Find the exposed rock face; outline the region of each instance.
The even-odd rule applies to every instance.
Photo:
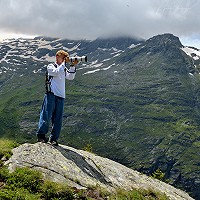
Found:
[[[138,172],[128,168],[118,163],[113,161],[82,150],[78,150],[67,146],[61,145],[57,147],[54,147],[48,144],[39,143],[31,144],[26,143],[14,149],[13,150],[13,156],[4,164],[8,165],[10,171],[16,170],[16,167],[28,167],[39,170],[43,172],[45,178],[53,181],[60,182],[65,182],[74,187],[81,188],[85,188],[88,186],[94,186],[98,185],[111,191],[113,191],[117,188],[121,188],[128,189],[135,188],[152,189],[166,194],[170,199],[175,200],[185,199],[189,200],[192,199],[188,194],[167,184],[155,179],[146,176]]]

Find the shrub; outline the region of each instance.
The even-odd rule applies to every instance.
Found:
[[[4,155],[7,159],[12,155],[12,151],[11,150],[16,147],[18,146],[17,142],[11,140],[5,139],[1,139],[0,142],[0,148],[1,146],[0,153],[0,160]]]
[[[127,200],[131,199],[129,200],[133,199],[137,200],[141,200],[145,199],[143,197],[138,191],[134,190],[130,191],[126,191],[121,189],[119,189],[116,194],[114,194],[110,196],[110,200]]]
[[[92,146],[92,145],[88,143],[84,148],[83,146],[83,150],[88,152],[93,153]]]
[[[5,167],[0,167],[0,181],[6,181],[6,180],[9,176],[9,172],[7,168]]]
[[[70,200],[74,199],[74,195],[72,190],[67,186],[62,185],[54,182],[46,181],[42,187],[42,197],[46,200],[53,199],[66,200]]]
[[[145,199],[152,200],[158,199],[161,200],[166,200],[170,199],[164,194],[161,194],[157,192],[155,192],[151,190],[140,190],[134,189],[130,191],[122,190],[124,189],[119,189],[116,193],[116,194],[111,195],[109,199],[112,200],[133,200],[131,199],[138,200],[147,200]]]
[[[38,171],[29,169],[30,168],[24,167],[26,168],[17,168],[14,172],[10,174],[6,182],[8,187],[11,188],[22,188],[26,189],[31,192],[35,193],[38,192],[42,185],[43,181],[42,177],[42,173]]]
[[[164,181],[165,173],[164,173],[159,169],[156,170],[156,171],[152,173],[152,177],[162,181]]]
[[[38,200],[40,199],[40,195],[38,194],[31,194],[29,191],[22,188],[18,188],[14,190],[8,189],[4,189],[0,190],[0,199],[5,200]]]

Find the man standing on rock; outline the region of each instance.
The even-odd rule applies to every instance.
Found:
[[[47,67],[46,84],[46,94],[45,94],[40,115],[37,134],[37,141],[45,143],[49,141],[50,144],[58,146],[58,142],[57,141],[59,137],[61,129],[64,108],[65,88],[65,79],[72,80],[75,78],[76,70],[75,66],[79,62],[76,60],[70,64],[70,68],[68,69],[66,68],[66,64],[70,62],[69,55],[68,53],[63,50],[59,50],[56,54],[56,62],[48,65]],[[46,135],[49,129],[50,122],[52,123],[52,127],[50,135],[48,140],[45,135]]]

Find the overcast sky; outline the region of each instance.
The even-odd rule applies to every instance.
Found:
[[[200,48],[200,0],[0,0],[0,39],[5,38],[12,37],[17,35],[26,37],[27,35],[36,36],[45,36],[66,38],[73,39],[94,39],[98,37],[123,36],[123,35],[140,37],[146,39],[158,34],[171,33],[181,38],[182,43],[185,45],[191,45]]]

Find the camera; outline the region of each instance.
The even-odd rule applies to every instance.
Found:
[[[77,61],[75,60],[83,62],[87,62],[87,56],[83,56],[79,57],[80,56],[74,56],[76,57],[71,57],[69,58],[70,62]]]

